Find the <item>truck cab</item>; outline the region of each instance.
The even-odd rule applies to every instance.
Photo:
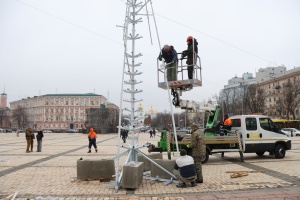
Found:
[[[232,130],[240,131],[241,135],[242,144],[244,153],[255,153],[259,156],[263,156],[265,152],[269,152],[270,155],[275,155],[275,157],[280,159],[285,157],[286,150],[291,150],[291,140],[285,135],[280,132],[280,128],[278,128],[274,122],[268,117],[263,115],[238,115],[230,117],[232,121]]]

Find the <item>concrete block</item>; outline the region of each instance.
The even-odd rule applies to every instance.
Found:
[[[142,155],[138,155],[138,160],[139,162],[143,162],[144,164],[144,171],[149,171],[151,166],[151,162],[143,156]],[[148,158],[155,159],[163,159],[163,154],[161,153],[153,153],[146,156],[150,157]]]
[[[136,189],[141,184],[143,179],[143,174],[144,164],[145,163],[132,161],[123,166],[123,172],[121,184],[121,187],[124,188]]]
[[[156,164],[151,163],[151,177],[156,177],[169,179],[173,176],[171,176],[155,165]],[[173,174],[174,164],[175,166],[175,160],[168,160],[154,159],[154,161],[168,171],[172,174]]]
[[[112,178],[113,175],[115,175],[115,167],[114,160],[112,159],[105,159],[101,160],[78,160],[77,163],[77,179],[89,179],[93,180],[100,179],[105,179]]]

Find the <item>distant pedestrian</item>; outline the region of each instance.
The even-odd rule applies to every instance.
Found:
[[[16,136],[19,137],[19,130],[20,129],[16,130]]]
[[[30,127],[31,131],[31,146],[30,147],[32,153],[33,151],[33,147],[35,136],[35,135],[31,128]]]
[[[123,130],[125,129],[121,130],[121,137],[123,141],[123,143],[126,143],[126,139],[128,136],[128,130]]]
[[[37,152],[41,152],[42,150],[42,139],[44,136],[42,131],[41,130],[40,128],[36,136],[37,142]]]
[[[151,128],[150,133],[150,138],[153,138],[153,132]]]
[[[31,152],[29,150],[31,143],[31,128],[27,128],[25,132],[25,136],[27,143],[26,153],[27,153]]]
[[[156,133],[155,128],[153,128],[153,135],[155,139],[155,135]]]
[[[90,131],[88,135],[89,141],[89,151],[86,153],[91,153],[91,149],[92,145],[94,146],[96,154],[97,152],[97,148],[96,141],[97,135],[95,131],[94,132],[94,128],[90,128]]]

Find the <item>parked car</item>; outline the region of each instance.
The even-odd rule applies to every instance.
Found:
[[[6,133],[12,133],[12,129],[6,129]]]
[[[296,136],[300,136],[300,131],[298,129],[294,128],[283,128],[282,127],[281,132],[288,136],[293,136],[291,135]]]
[[[69,129],[64,132],[68,133],[77,133],[78,131],[74,129]]]
[[[52,133],[52,131],[50,130],[43,130],[43,133]]]

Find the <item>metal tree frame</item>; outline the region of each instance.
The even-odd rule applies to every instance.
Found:
[[[173,182],[173,178],[177,179],[173,174],[158,164],[138,149],[149,146],[146,144],[142,145],[137,143],[138,139],[136,133],[143,127],[139,125],[139,120],[144,120],[144,117],[140,117],[137,115],[138,109],[135,103],[141,102],[143,99],[136,99],[135,94],[143,92],[141,90],[136,88],[136,84],[142,83],[142,81],[137,81],[135,77],[142,74],[142,72],[136,69],[142,64],[136,62],[136,59],[143,55],[139,52],[137,55],[135,46],[138,39],[143,38],[138,34],[136,32],[136,24],[142,22],[141,18],[137,18],[138,15],[146,15],[149,23],[149,16],[152,15],[156,26],[155,18],[153,12],[152,4],[151,0],[145,0],[145,2],[137,2],[137,0],[126,0],[126,7],[125,22],[123,28],[124,55],[123,66],[123,72],[121,88],[120,103],[119,125],[118,128],[118,146],[116,158],[116,178],[115,187],[116,191],[120,188],[120,184],[122,179],[123,172],[119,173],[119,157],[128,154],[125,163],[126,164],[131,161],[138,161],[138,153],[158,167],[171,176],[171,180],[165,179],[161,179],[158,177],[155,179],[169,182],[168,183]],[[127,146],[121,145],[121,138],[120,140],[121,129],[129,131],[129,136],[130,144]],[[123,111],[130,113],[130,118],[125,118],[130,122],[130,126],[128,127],[121,126],[121,119]],[[169,97],[172,114],[173,125],[175,132],[175,124],[170,96]],[[147,5],[149,3],[151,4],[152,14],[148,13]],[[129,94],[131,98],[123,100],[123,93]],[[123,108],[123,101],[129,103],[130,108]],[[120,154],[120,147],[127,149],[128,150]],[[144,9],[146,10],[146,14],[139,13]],[[131,47],[129,51],[128,44],[131,40]],[[126,74],[129,78],[128,80],[124,80]],[[130,27],[132,32],[128,34]],[[128,88],[124,88],[124,85],[129,86]],[[150,29],[150,23],[149,25],[149,31]],[[158,34],[157,33],[158,40],[159,40]],[[176,140],[178,138],[175,136]]]

